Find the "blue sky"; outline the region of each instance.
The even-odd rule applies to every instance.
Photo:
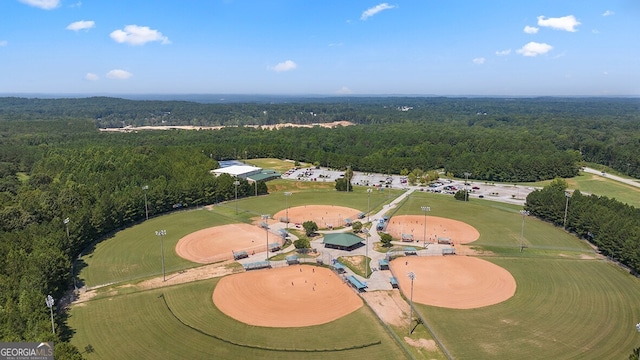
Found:
[[[570,95],[605,96],[625,95],[640,96],[640,2],[636,0],[437,0],[402,0],[391,2],[351,0],[0,0],[0,93],[9,94],[267,94],[300,95],[413,95],[559,96]]]

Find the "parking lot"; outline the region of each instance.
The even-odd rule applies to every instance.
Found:
[[[408,184],[406,176],[355,172],[351,183],[356,186],[382,187],[396,189],[403,189],[414,188],[418,191],[437,193],[445,195],[452,195],[462,189],[468,189],[470,198],[484,199],[523,205],[528,194],[536,188],[523,185],[494,183],[469,180],[466,186],[464,180],[442,178],[429,185],[418,185],[412,186]],[[321,167],[306,167],[302,168],[293,168],[282,175],[283,179],[303,181],[328,182],[334,182],[338,179],[344,177],[344,171],[335,170]]]

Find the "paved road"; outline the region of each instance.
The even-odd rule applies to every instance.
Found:
[[[613,175],[594,169],[585,167],[583,170],[585,172],[608,178],[613,180],[633,186],[638,187],[640,187],[640,181],[639,183],[637,179],[632,179],[624,178],[619,176]]]

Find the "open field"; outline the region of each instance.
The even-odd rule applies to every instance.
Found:
[[[640,207],[640,188],[619,182],[609,178],[585,172],[581,172],[578,176],[572,178],[566,179],[569,190],[579,190],[584,193],[593,194],[600,196],[606,196],[610,198],[614,198],[621,202],[626,203],[635,207]],[[542,187],[549,184],[551,180],[541,182],[520,184],[524,186],[531,186]]]
[[[246,325],[225,315],[216,308],[211,298],[218,279],[195,282],[159,289],[89,301],[73,308],[69,324],[78,331],[71,342],[82,349],[91,344],[95,352],[84,354],[87,359],[296,359],[303,357],[307,359],[345,358],[354,359],[398,359],[407,358],[377,320],[369,308],[363,307],[347,316],[328,324],[297,328],[268,328]],[[292,312],[290,316],[298,316]]]
[[[263,169],[267,169],[274,170],[280,173],[284,173],[295,166],[293,161],[290,161],[272,158],[262,158],[260,159],[252,159],[244,160],[244,162],[253,166],[259,167]]]
[[[416,192],[388,215],[423,215],[420,206],[431,206],[429,215],[460,220],[476,228],[481,237],[469,245],[483,258],[509,271],[517,283],[515,295],[504,302],[471,310],[450,309],[416,304],[418,310],[454,357],[462,359],[563,358],[597,359],[606,358],[625,358],[638,343],[634,326],[640,319],[640,285],[639,280],[599,257],[587,243],[549,224],[530,217],[525,218],[524,251],[519,252],[522,217],[518,212],[520,206],[475,199],[465,203],[444,195]],[[112,294],[106,293],[72,308],[69,323],[76,331],[72,342],[81,349],[90,344],[97,350],[86,358],[152,358],[167,354],[190,358],[299,358],[301,354],[287,351],[293,349],[320,349],[360,345],[379,340],[382,344],[338,353],[304,353],[305,358],[339,357],[376,359],[399,358],[405,356],[375,319],[367,306],[345,317],[324,325],[298,328],[265,328],[246,325],[221,314],[212,301],[212,294],[218,280],[208,280],[147,291],[127,293],[126,285]],[[175,213],[153,219],[121,232],[97,246],[94,252],[83,257],[87,264],[80,276],[90,285],[139,279],[160,274],[160,249],[155,230],[166,229],[165,256],[174,256],[170,263],[173,271],[197,265],[179,258],[171,250],[180,237],[199,229],[235,222],[247,223],[260,214],[273,214],[286,208],[283,192],[296,189],[288,199],[289,207],[311,204],[328,204],[353,207],[366,211],[369,198],[363,187],[350,194],[314,188],[314,183],[274,183],[284,189],[269,195],[240,200],[238,216],[232,202],[206,210]],[[386,203],[387,194],[373,192],[370,197],[372,210]],[[438,281],[424,276],[416,279],[415,287],[420,287],[420,281]],[[177,318],[172,316],[164,304],[162,293]],[[259,347],[277,347],[278,351],[265,351]],[[407,329],[393,327],[399,334]],[[122,356],[123,349],[133,352]],[[126,272],[117,267],[129,267]],[[424,333],[420,326],[416,334]]]

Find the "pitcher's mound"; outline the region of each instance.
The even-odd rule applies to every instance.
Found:
[[[358,310],[363,304],[362,300],[333,272],[325,268],[310,266],[289,266],[281,268],[251,271],[232,275],[222,278],[214,289],[213,300],[217,308],[229,316],[246,324],[269,327],[302,327],[328,323]]]
[[[390,264],[395,274],[403,274],[398,279],[400,287],[407,299],[410,295],[411,287],[411,281],[406,274],[411,271],[415,274],[413,294],[413,301],[419,303],[441,307],[459,309],[467,309],[483,307],[499,303],[511,298],[516,292],[516,282],[512,275],[505,269],[487,261],[473,257],[461,256],[444,256],[442,257],[404,257],[394,259]]]

